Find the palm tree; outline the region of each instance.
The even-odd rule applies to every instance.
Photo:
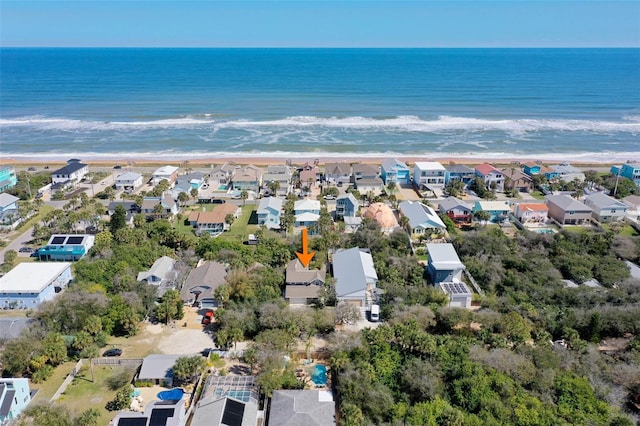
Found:
[[[388,195],[390,196],[394,194],[397,188],[397,183],[392,181],[387,184]]]
[[[186,192],[182,191],[178,194],[178,202],[182,204],[182,206],[185,206],[190,197],[189,196]]]
[[[246,190],[242,190],[240,194],[240,197],[243,201],[243,207],[245,206],[245,202],[248,197],[248,191]]]
[[[279,182],[277,181],[271,181],[267,185],[272,195],[277,195],[277,192],[280,188],[281,187]]]

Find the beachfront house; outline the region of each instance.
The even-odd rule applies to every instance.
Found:
[[[210,261],[200,261],[197,267],[190,271],[181,289],[181,299],[188,305],[192,305],[199,302],[202,308],[211,308],[220,306],[220,301],[215,300],[215,290],[222,285],[226,283],[227,272],[227,267],[222,263]]]
[[[586,196],[585,199],[584,204],[591,208],[593,218],[600,222],[606,223],[622,221],[626,217],[629,206],[620,200],[617,200],[601,192],[597,192]]]
[[[432,208],[422,203],[415,201],[411,201],[405,200],[400,203],[398,207],[401,214],[409,219],[408,226],[411,237],[415,239],[421,236],[429,236],[435,233],[443,235],[446,230],[446,227],[440,218]]]
[[[499,170],[490,164],[484,163],[475,167],[475,173],[476,177],[480,177],[484,182],[487,188],[491,189],[495,188],[496,190],[501,192],[504,191],[504,184],[505,178],[503,173]]]
[[[389,234],[400,227],[396,218],[396,217],[390,207],[383,203],[379,202],[372,204],[362,211],[361,217],[375,221],[380,226],[382,233]]]
[[[630,195],[622,199],[622,200],[628,207],[627,213],[627,217],[635,221],[640,221],[640,196],[634,195]]]
[[[384,190],[384,184],[381,178],[378,177],[374,178],[361,178],[355,182],[356,189],[362,194],[367,194],[371,193],[375,196],[381,195]]]
[[[638,186],[640,186],[640,162],[633,163],[626,163],[621,166],[619,173],[620,176],[627,178],[631,180]]]
[[[336,281],[335,286],[337,301],[350,303],[362,308],[368,308],[372,303],[376,289],[378,278],[374,265],[372,257],[368,249],[361,249],[355,246],[354,248],[338,250],[333,255],[332,259],[333,275]]]
[[[542,165],[534,162],[528,162],[524,164],[523,165],[523,172],[528,175],[530,176],[534,176],[539,175],[542,173]]]
[[[133,172],[126,172],[116,177],[115,181],[115,185],[117,190],[122,190],[126,192],[131,192],[135,190],[143,185],[143,177],[141,174]]]
[[[531,192],[534,188],[533,181],[532,177],[524,173],[518,169],[512,167],[502,169],[502,172],[505,178],[504,183],[504,190],[510,190],[514,189],[520,192]]]
[[[221,185],[225,185],[229,184],[232,180],[236,170],[236,167],[240,167],[233,164],[226,163],[217,167],[211,172],[210,176],[211,180],[216,182]]]
[[[292,191],[292,187],[291,183],[293,172],[288,166],[282,165],[271,165],[267,167],[267,172],[264,174],[262,179],[264,187],[265,193],[274,196],[274,195],[285,196]],[[273,193],[270,186],[277,182],[277,189],[275,193]]]
[[[409,167],[403,162],[395,158],[393,159],[386,159],[382,161],[381,168],[381,177],[386,185],[392,182],[396,183],[398,185],[409,185],[411,181],[411,172]]]
[[[13,187],[17,184],[17,176],[14,167],[8,166],[0,166],[0,192],[3,192]]]
[[[76,261],[82,258],[93,246],[95,242],[95,236],[86,234],[53,234],[46,245],[39,249],[37,253],[40,261]]]
[[[549,210],[547,205],[543,203],[539,202],[537,203],[519,203],[515,205],[514,211],[514,215],[517,219],[517,220],[523,224],[538,223],[546,223],[548,219],[548,214]]]
[[[353,174],[352,182],[356,182],[361,179],[374,179],[380,177],[380,167],[376,165],[368,164],[357,163],[352,166]]]
[[[70,187],[77,186],[87,173],[89,170],[87,165],[82,163],[77,159],[71,159],[67,161],[67,165],[61,168],[51,172],[52,184],[58,188]]]
[[[309,234],[317,234],[316,225],[320,217],[320,212],[321,206],[320,201],[306,198],[306,199],[296,201],[294,204],[294,209],[295,221],[294,225],[296,228],[301,227],[307,227]]]
[[[480,200],[476,201],[472,210],[475,216],[475,212],[483,211],[489,214],[489,221],[495,223],[502,222],[508,219],[508,216],[511,211],[510,206],[508,201],[494,201]]]
[[[336,218],[355,217],[357,213],[359,205],[358,201],[353,194],[349,193],[344,194],[339,196],[336,200],[336,207],[335,214]]]
[[[554,178],[557,178],[565,182],[570,182],[576,180],[582,182],[586,179],[583,171],[567,163],[562,163],[557,165],[553,165],[550,167],[554,173]]]
[[[439,202],[439,209],[440,213],[445,214],[457,224],[467,224],[471,223],[473,217],[472,206],[461,200],[455,197],[450,196]]]
[[[179,213],[179,205],[170,195],[166,194],[164,196],[154,197],[144,197],[140,212],[148,217],[159,218],[168,218]]]
[[[267,197],[261,199],[257,210],[258,224],[263,225],[268,229],[280,229],[280,221],[284,200],[277,197]]]
[[[262,179],[263,173],[261,169],[253,165],[248,165],[236,170],[232,183],[232,188],[237,191],[251,191],[256,194],[258,194],[263,183]]]
[[[43,302],[52,300],[56,294],[63,290],[72,279],[71,262],[24,262],[17,265],[6,274],[0,278],[0,309],[33,309]]]
[[[316,161],[312,164],[306,162],[299,171],[299,182],[302,187],[310,187],[314,185],[321,180],[322,172]]]
[[[548,195],[544,197],[549,210],[549,216],[562,225],[578,225],[590,223],[592,215],[592,209],[588,206],[566,195]]]
[[[445,178],[446,170],[442,164],[438,162],[416,162],[414,166],[413,182],[416,187],[421,190],[425,189],[433,191],[442,191],[445,185]]]
[[[349,184],[351,179],[351,165],[348,163],[327,163],[325,166],[325,178],[328,183],[334,184],[338,185]]]
[[[163,180],[167,180],[167,181],[171,187],[177,179],[178,175],[179,168],[174,166],[166,165],[155,170],[152,176],[152,180],[151,181],[153,185],[157,185]]]
[[[275,390],[270,400],[269,411],[269,421],[267,426],[331,426],[336,424],[336,408],[333,395],[330,391],[310,389],[303,389],[299,390]]]
[[[313,303],[322,297],[324,286],[326,279],[326,272],[322,270],[309,269],[309,267],[304,267],[297,258],[287,263],[285,281],[285,292],[284,296],[290,305],[307,305]]]
[[[31,402],[32,397],[29,385],[29,379],[25,378],[0,378],[0,425],[12,424]]]
[[[467,184],[472,181],[475,177],[475,173],[474,169],[464,165],[460,164],[450,164],[444,166],[446,170],[445,175],[445,184],[454,181],[459,181],[465,184]]]
[[[196,217],[195,215],[189,215],[189,220],[195,228],[195,233],[199,236],[206,232],[212,236],[215,237],[230,229],[230,224],[228,221],[230,214],[235,219],[241,215],[242,211],[241,207],[231,203],[219,204],[211,211],[207,211],[199,212]]]
[[[462,282],[462,274],[465,268],[458,256],[453,245],[449,243],[426,243],[428,254],[428,263],[426,268],[433,284],[438,284],[444,282]]]

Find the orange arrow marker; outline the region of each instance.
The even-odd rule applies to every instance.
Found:
[[[301,264],[306,268],[314,256],[315,252],[308,253],[308,240],[307,229],[303,227],[302,232],[302,253],[296,252],[296,255]]]

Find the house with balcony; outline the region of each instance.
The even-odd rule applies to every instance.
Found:
[[[298,259],[293,259],[287,265],[285,275],[285,292],[284,296],[290,305],[307,305],[313,303],[322,297],[324,286],[326,279],[326,272],[323,270],[311,269],[302,265]]]
[[[267,167],[267,171],[262,178],[265,192],[271,195],[285,196],[292,191],[292,187],[291,183],[293,172],[291,168],[285,165],[272,165]],[[278,188],[275,193],[272,193],[270,186],[273,183],[277,182]]]
[[[306,162],[299,171],[299,181],[301,186],[303,187],[307,186],[310,187],[314,185],[321,180],[322,175],[322,171],[316,162],[312,163]]]
[[[601,192],[597,192],[586,196],[585,199],[584,204],[592,209],[592,214],[593,218],[600,222],[605,223],[617,222],[622,220],[626,217],[629,206],[620,200],[617,200]]]
[[[562,225],[577,225],[588,224],[591,222],[592,214],[592,209],[588,206],[566,195],[545,195],[545,201],[549,209],[549,216]]]
[[[24,262],[17,265],[6,274],[0,278],[0,309],[34,309],[44,302],[53,300],[56,295],[65,288],[72,279],[71,262]]]
[[[80,160],[75,159],[67,160],[67,165],[61,168],[56,170],[51,173],[52,181],[52,187],[62,188],[67,187],[73,187],[77,186],[87,173],[89,170],[87,165],[80,162]]]
[[[245,190],[254,192],[255,194],[259,194],[263,181],[262,179],[263,173],[261,169],[253,165],[248,165],[236,170],[232,183],[232,187],[234,190],[241,191]]]
[[[624,163],[620,168],[619,174],[623,177],[627,178],[631,180],[638,186],[640,186],[640,163]]]
[[[385,190],[383,182],[381,178],[378,177],[374,178],[364,178],[358,179],[355,183],[355,187],[362,195],[371,193],[375,196],[381,195]]]
[[[82,258],[93,247],[95,240],[95,236],[86,234],[53,234],[46,245],[39,249],[37,253],[40,261],[62,261],[67,262],[76,261]]]
[[[316,233],[316,225],[320,217],[320,212],[321,206],[320,201],[306,198],[308,199],[299,200],[294,203],[295,227],[306,227],[311,235]]]
[[[446,170],[442,164],[438,162],[416,162],[414,166],[413,183],[419,189],[427,189],[432,191],[437,190],[442,191],[445,185],[445,180]]]
[[[14,168],[10,166],[0,166],[0,192],[3,192],[13,187],[17,184],[17,176]]]
[[[515,189],[520,192],[524,192],[526,193],[530,192],[534,189],[533,178],[530,176],[515,168],[503,168],[502,172],[505,178],[504,185],[504,190],[510,190]]]
[[[336,207],[335,214],[336,218],[352,217],[356,217],[358,211],[359,205],[358,201],[353,194],[349,193],[344,194],[339,196],[336,200]]]
[[[393,159],[386,159],[382,161],[381,168],[381,177],[385,185],[388,185],[391,181],[399,185],[409,185],[411,182],[411,172],[409,167],[403,162],[395,158]]]
[[[230,225],[227,221],[227,216],[232,215],[234,219],[240,216],[242,211],[241,207],[231,203],[218,205],[211,211],[198,212],[196,217],[193,213],[189,216],[189,220],[195,228],[195,233],[199,236],[206,232],[207,233],[215,237],[230,229]]]
[[[232,180],[236,170],[236,169],[241,167],[233,164],[226,163],[222,165],[217,167],[211,172],[210,177],[212,181],[215,181],[222,185],[228,185]]]
[[[258,225],[263,225],[268,229],[280,229],[280,221],[284,200],[277,197],[267,197],[261,199],[257,211],[258,221]]]
[[[169,184],[171,188],[177,179],[179,168],[174,166],[166,165],[155,170],[152,176],[151,181],[153,185],[158,185],[162,180],[166,180]]]
[[[126,172],[116,177],[115,181],[115,185],[117,190],[122,190],[126,192],[131,192],[135,190],[143,185],[143,177],[141,174],[133,172]]]
[[[350,303],[362,308],[368,308],[373,302],[377,286],[378,277],[374,265],[372,257],[368,249],[362,249],[356,247],[348,249],[342,249],[335,252],[332,257],[332,263],[333,275],[336,281],[335,285],[337,301]]]
[[[188,174],[180,175],[177,177],[175,185],[171,191],[172,197],[177,200],[180,193],[184,192],[191,198],[191,192],[194,188],[196,191],[200,191],[205,182],[205,177],[204,173],[200,172],[193,172]]]
[[[542,165],[534,162],[527,162],[522,165],[524,173],[532,177],[538,175],[542,174]]]
[[[472,222],[473,216],[472,206],[465,202],[455,197],[448,197],[439,202],[439,209],[440,213],[444,214],[454,221],[457,224],[468,224]]]
[[[550,166],[554,174],[554,178],[557,178],[565,182],[571,182],[575,180],[582,182],[585,180],[585,176],[582,170],[573,166],[568,163],[560,163],[562,164],[554,165]]]
[[[13,195],[6,193],[0,193],[0,215],[5,213],[9,211],[17,211],[17,203],[20,199]]]
[[[9,424],[16,420],[21,413],[25,410],[31,401],[32,397],[29,385],[29,379],[25,378],[0,378],[0,425]]]
[[[406,200],[399,203],[398,207],[401,214],[409,219],[408,225],[411,236],[414,239],[424,235],[429,237],[433,232],[438,232],[442,234],[446,231],[446,227],[435,211],[430,207],[422,203],[415,201],[410,201]]]
[[[517,220],[523,224],[531,224],[535,223],[542,224],[548,222],[548,214],[549,210],[546,204],[539,202],[537,203],[519,203],[515,205],[514,211],[514,215],[517,219]]]
[[[179,213],[179,205],[170,195],[166,194],[164,196],[156,197],[144,197],[140,212],[144,214],[148,217],[159,218],[168,218]],[[155,207],[159,205],[159,208]]]
[[[489,213],[489,221],[495,223],[506,221],[511,210],[510,205],[508,201],[495,201],[479,200],[481,201],[476,201],[472,210],[474,214],[479,211],[483,211]]]
[[[353,175],[352,182],[356,182],[361,179],[375,179],[380,177],[380,167],[376,165],[359,163],[357,163],[352,166]]]
[[[444,166],[446,170],[445,175],[445,185],[452,181],[459,181],[465,184],[467,184],[474,180],[475,176],[475,172],[473,168],[460,164],[450,164]]]
[[[484,182],[487,188],[491,189],[495,187],[496,191],[503,192],[504,190],[504,184],[505,178],[503,173],[499,170],[490,164],[485,163],[475,167],[475,173],[476,177],[480,177]]]
[[[338,185],[349,184],[351,180],[351,165],[348,163],[327,163],[325,166],[325,178],[328,183],[334,184]]]

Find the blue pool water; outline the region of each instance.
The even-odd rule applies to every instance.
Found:
[[[218,188],[218,190],[220,190],[224,191],[228,189],[227,185],[220,185]]]
[[[555,230],[548,228],[540,228],[538,229],[532,229],[532,233],[533,232],[540,234],[555,234],[556,232]]]
[[[328,379],[327,376],[327,367],[324,365],[318,364],[314,366],[311,372],[311,378],[314,384],[319,385],[326,385]]]
[[[184,390],[180,388],[174,388],[174,389],[158,392],[157,397],[161,400],[180,400],[184,394]]]

